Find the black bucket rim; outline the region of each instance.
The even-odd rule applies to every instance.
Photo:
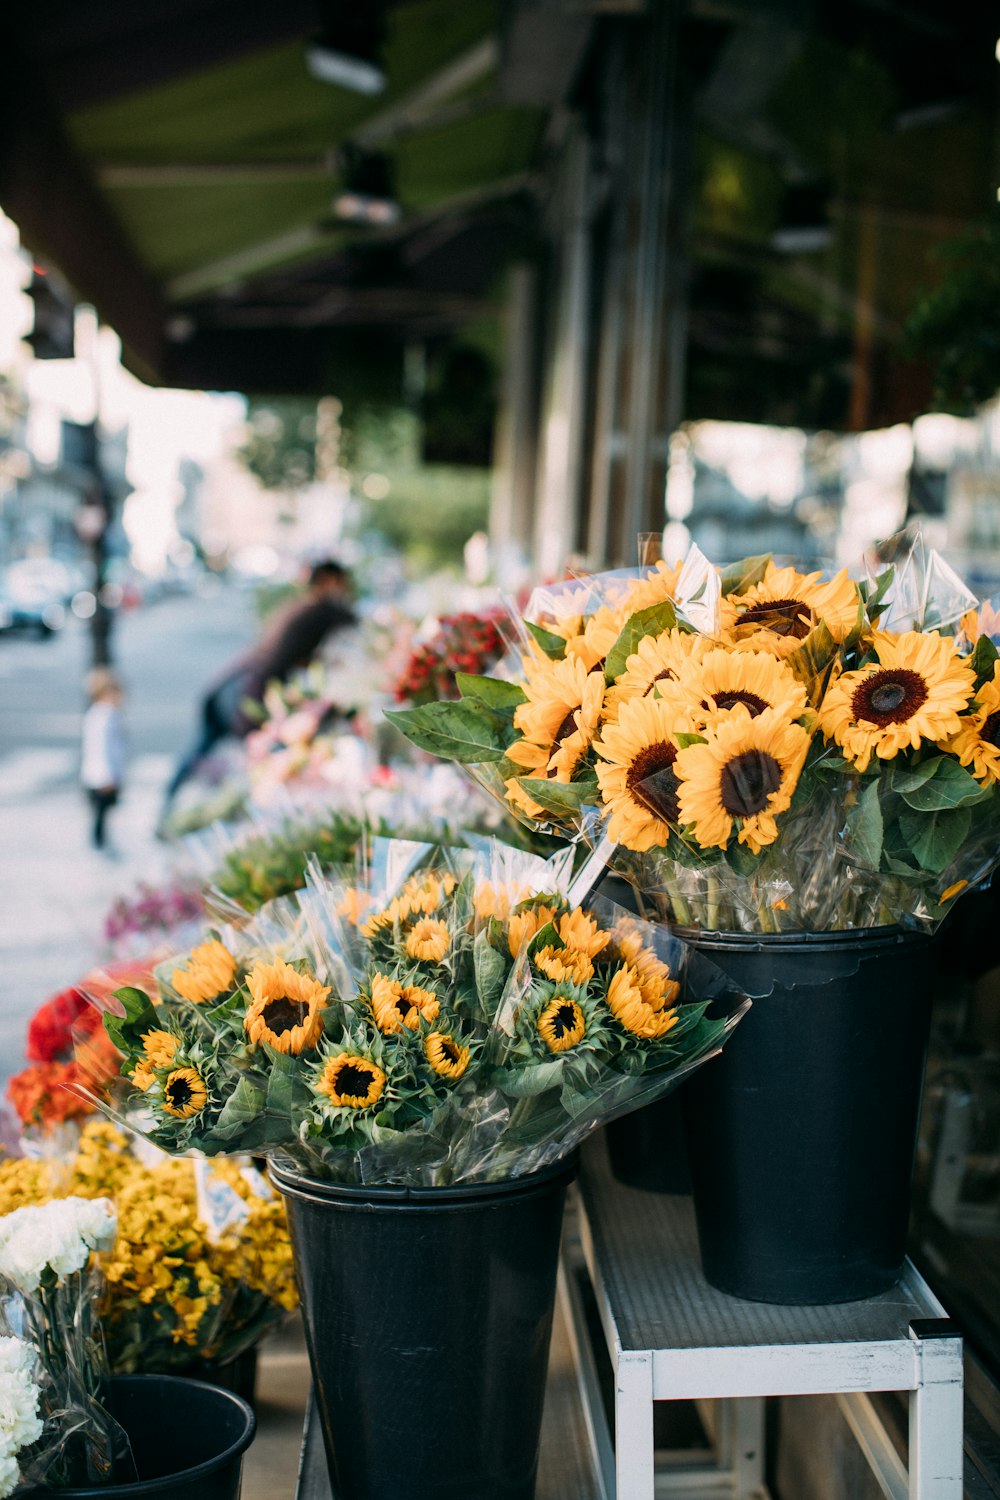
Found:
[[[426,1211],[445,1206],[452,1210],[476,1209],[495,1201],[544,1191],[561,1182],[569,1183],[577,1173],[579,1153],[575,1150],[554,1163],[535,1172],[491,1182],[478,1182],[422,1187],[335,1182],[312,1177],[291,1166],[280,1166],[272,1159],[268,1164],[269,1177],[276,1189],[284,1196],[315,1203],[336,1203],[361,1208],[401,1207],[414,1211]]]
[[[155,1374],[111,1375],[110,1380],[117,1388],[155,1383],[188,1387],[202,1399],[206,1392],[214,1392],[231,1405],[240,1409],[247,1423],[244,1433],[219,1454],[199,1464],[157,1478],[110,1485],[71,1487],[55,1492],[72,1500],[100,1500],[102,1498],[155,1496],[157,1490],[182,1479],[186,1482],[207,1477],[244,1454],[256,1436],[257,1420],[254,1411],[244,1399],[224,1388],[187,1377]],[[32,1489],[27,1490],[25,1500],[30,1500],[31,1495],[49,1493]]]
[[[933,940],[934,932],[903,928],[897,925],[840,929],[814,932],[806,930],[771,933],[749,932],[736,930],[704,929],[671,924],[671,931],[679,938],[694,947],[711,951],[737,949],[746,952],[836,952],[855,944],[871,950],[922,945]]]

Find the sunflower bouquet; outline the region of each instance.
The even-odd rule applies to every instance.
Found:
[[[507,1178],[535,1170],[570,1152],[595,1125],[659,1096],[719,1047],[742,1012],[743,1000],[716,969],[669,934],[606,904],[585,910],[572,900],[569,853],[548,861],[498,845],[479,855],[388,839],[376,843],[366,870],[353,884],[332,881],[314,867],[307,892],[238,932],[220,934],[159,972],[162,1000],[155,1009],[138,988],[118,991],[123,1015],[106,1014],[105,1025],[123,1055],[123,1094],[104,1103],[116,1118],[169,1152],[260,1152],[284,1156],[311,1173],[348,1181],[430,1185]],[[727,1019],[709,1020],[705,1010],[717,998]]]
[[[199,877],[209,910],[226,921],[241,921],[269,902],[303,887],[307,862],[313,857],[326,866],[352,865],[363,830],[363,821],[352,813],[328,808],[307,813],[292,809],[273,818],[261,818],[237,825],[216,824],[186,841],[185,859]]]
[[[460,702],[430,704],[390,715],[415,744],[461,763],[525,820],[568,838],[588,837],[632,882],[656,914],[688,926],[765,932],[875,926],[900,921],[933,927],[961,891],[987,877],[1000,857],[1000,696],[996,644],[969,610],[977,601],[942,559],[910,534],[881,550],[860,577],[801,572],[764,555],[718,570],[694,548],[684,561],[597,575],[535,593],[522,626],[523,650],[502,678],[459,675]]]

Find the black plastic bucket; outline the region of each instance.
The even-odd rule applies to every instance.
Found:
[[[610,1122],[604,1129],[612,1171],[617,1180],[628,1186],[651,1192],[670,1194],[686,1194],[692,1191],[683,1113],[682,1098],[686,1085],[682,1084],[663,1098]]]
[[[253,1440],[257,1422],[247,1403],[229,1391],[187,1378],[159,1375],[111,1377],[103,1403],[128,1434],[140,1480],[131,1483],[54,1489],[36,1487],[18,1491],[19,1500],[58,1496],[70,1500],[239,1500],[243,1454]]]
[[[717,1288],[744,1299],[792,1305],[844,1302],[875,1295],[897,1282],[904,1259],[912,1176],[934,983],[936,948],[930,937],[885,928],[834,933],[758,935],[682,932],[753,998],[753,1006],[722,1051],[687,1082],[684,1095],[694,1199],[705,1276]]]
[[[572,1161],[523,1178],[495,1184],[419,1189],[346,1186],[307,1179],[287,1169],[271,1168],[273,1182],[286,1198],[314,1383],[334,1493],[344,1500],[533,1500],[564,1198],[576,1164]]]

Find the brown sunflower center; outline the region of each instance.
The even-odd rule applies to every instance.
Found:
[[[456,1043],[452,1039],[444,1038],[439,1041],[439,1049],[443,1058],[452,1063],[456,1063],[460,1057],[460,1051]]]
[[[654,691],[657,683],[662,680],[676,680],[676,675],[670,668],[666,668],[661,671],[652,679],[644,693],[643,696],[647,696]]]
[[[987,717],[982,726],[980,736],[983,741],[996,748],[1000,748],[1000,711],[997,711]]]
[[[552,750],[553,754],[562,746],[563,742],[577,732],[577,721],[576,716],[579,711],[579,707],[574,707],[563,718],[553,738]],[[550,779],[557,775],[558,768],[550,764],[547,769],[547,775]]]
[[[811,622],[811,612],[808,605],[794,598],[761,601],[748,607],[740,616],[740,625],[756,624],[777,634],[802,639],[809,633]]]
[[[176,1109],[183,1109],[191,1103],[193,1096],[192,1086],[188,1079],[180,1077],[170,1080],[167,1084],[165,1090],[166,1096],[170,1104]]]
[[[267,1028],[275,1035],[282,1035],[302,1024],[305,1018],[305,1007],[300,1003],[294,1002],[287,997],[279,997],[268,1002],[263,1008],[262,1017]]]
[[[781,785],[781,766],[774,756],[757,749],[751,749],[736,756],[725,766],[721,774],[720,791],[721,800],[727,812],[734,817],[749,818],[763,811],[771,797]]]
[[[631,796],[655,816],[667,822],[676,822],[679,817],[678,791],[679,783],[672,767],[678,754],[676,747],[666,742],[657,742],[641,749],[629,768],[626,778],[626,786]]]
[[[575,1006],[569,1002],[561,1002],[550,1015],[550,1022],[552,1030],[556,1039],[560,1039],[568,1033],[574,1030],[578,1022]]]
[[[339,1097],[350,1097],[354,1098],[367,1096],[374,1076],[370,1071],[352,1063],[347,1063],[342,1066],[338,1072],[334,1086],[334,1092]]]
[[[757,695],[745,690],[733,690],[716,693],[712,695],[713,702],[718,709],[727,711],[739,704],[744,705],[748,710],[751,717],[755,718],[762,712],[769,707],[768,703]]]
[[[912,717],[928,698],[925,679],[918,673],[908,669],[897,668],[889,669],[882,668],[872,674],[855,689],[851,702],[854,720],[866,720],[881,728],[891,723],[903,723]]]

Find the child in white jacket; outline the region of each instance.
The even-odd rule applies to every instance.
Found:
[[[123,784],[126,758],[122,690],[119,680],[110,668],[98,667],[88,675],[87,685],[90,704],[84,714],[82,728],[81,780],[93,810],[92,843],[95,848],[104,849],[106,840],[105,823],[108,811],[117,803]]]

